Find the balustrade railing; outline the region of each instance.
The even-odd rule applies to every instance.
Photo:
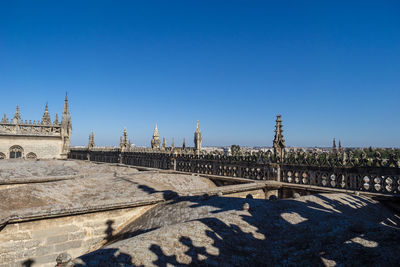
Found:
[[[68,158],[74,159],[113,163],[122,163],[130,165],[164,169],[172,169],[177,171],[243,178],[258,180],[280,180],[281,182],[322,187],[390,194],[400,194],[400,163],[397,156],[393,154],[383,160],[378,153],[374,158],[368,158],[363,154],[359,157],[355,157],[350,153],[321,154],[311,153],[287,153],[281,161],[269,152],[246,156],[199,155],[180,153],[161,153],[145,151],[141,152],[135,151],[123,152],[118,148],[89,149],[85,148],[72,148]]]

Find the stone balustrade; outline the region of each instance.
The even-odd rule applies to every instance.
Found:
[[[400,171],[398,158],[393,155],[386,159],[381,159],[378,154],[373,158],[368,158],[363,155],[359,158],[354,157],[345,153],[328,154],[298,153],[287,153],[281,161],[270,152],[247,156],[200,155],[176,153],[172,151],[154,152],[134,151],[122,152],[117,148],[98,149],[72,148],[68,158],[74,159],[95,161],[99,162],[116,163],[162,169],[169,169],[177,171],[213,175],[245,178],[257,180],[273,180],[307,186],[311,185],[321,187],[389,194],[400,194]]]

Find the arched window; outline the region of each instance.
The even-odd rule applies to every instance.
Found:
[[[35,153],[31,152],[29,152],[26,156],[27,159],[37,159],[37,155]]]
[[[23,155],[23,151],[22,147],[21,147],[17,145],[13,146],[12,146],[9,151],[10,151],[10,158],[21,158]]]
[[[6,155],[5,154],[0,152],[0,160],[3,159],[7,158],[6,157]]]

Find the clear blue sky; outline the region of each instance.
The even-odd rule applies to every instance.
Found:
[[[56,112],[61,113],[65,91],[68,91],[73,127],[72,145],[86,145],[89,134],[93,129],[97,145],[117,144],[125,126],[132,143],[149,146],[154,124],[158,123],[160,135],[166,137],[168,144],[175,136],[175,144],[180,145],[184,136],[188,145],[192,145],[196,120],[200,120],[204,145],[272,145],[275,115],[282,114],[287,144],[295,146],[330,146],[333,138],[341,139],[344,146],[400,146],[400,1],[132,1],[0,1],[0,112],[11,116],[19,103],[23,119],[40,119],[47,101],[53,119]]]

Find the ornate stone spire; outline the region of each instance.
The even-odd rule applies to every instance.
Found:
[[[14,124],[18,124],[19,122],[20,119],[21,121],[21,118],[19,110],[19,106],[17,104],[16,109],[16,111],[14,117]]]
[[[69,117],[69,112],[68,97],[66,93],[64,104],[63,111],[63,119]]]
[[[171,147],[173,150],[175,147],[174,142],[174,138],[172,138]]]
[[[48,111],[48,104],[46,103],[45,107],[45,111],[42,117],[42,124],[45,125],[51,125],[51,120],[50,115]]]
[[[126,127],[123,132],[123,136],[120,139],[120,148],[122,152],[124,152],[130,149],[130,142],[127,137],[127,132]]]
[[[63,144],[62,153],[62,158],[66,158],[70,150],[70,138],[72,134],[72,125],[68,107],[68,98],[66,93],[64,104],[61,125],[61,135]]]
[[[123,133],[123,134],[120,139],[120,147],[123,147],[127,142],[127,132],[126,128],[124,128]]]
[[[158,149],[160,148],[160,144],[161,142],[159,136],[157,125],[156,123],[155,126],[152,139],[151,142],[151,147],[154,149]]]
[[[5,113],[1,121],[1,123],[9,123],[8,119]]]
[[[162,149],[164,149],[165,151],[166,147],[166,140],[164,136],[163,138]]]
[[[342,152],[342,147],[341,140],[339,140],[338,147],[339,152]]]
[[[94,133],[93,130],[89,136],[88,149],[91,149],[95,147],[94,137]]]
[[[186,142],[184,137],[182,147],[183,151],[186,147]]]
[[[274,152],[280,162],[283,158],[284,157],[285,141],[283,136],[282,123],[281,115],[279,113],[277,116],[275,130],[275,135],[273,143]]]
[[[197,119],[197,124],[195,134],[194,132],[194,137],[195,151],[197,155],[200,155],[201,151],[202,143],[202,135],[200,129],[199,122]]]

